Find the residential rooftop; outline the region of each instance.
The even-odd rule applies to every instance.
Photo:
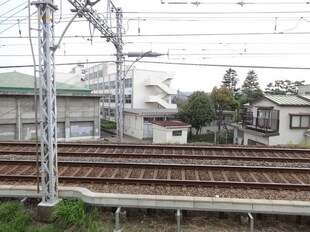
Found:
[[[265,98],[271,101],[280,106],[310,106],[310,99],[305,98],[297,95],[266,95]]]

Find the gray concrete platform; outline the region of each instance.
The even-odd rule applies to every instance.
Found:
[[[75,187],[59,187],[59,198],[66,199],[78,198],[89,204],[106,207],[139,208],[167,209],[176,210],[210,211],[227,212],[253,213],[270,214],[297,215],[310,216],[310,202],[304,201],[269,200],[255,199],[220,198],[214,197],[199,197],[177,196],[149,195],[126,194],[104,193],[98,193],[92,192],[85,188]],[[0,197],[40,198],[41,194],[37,193],[36,186],[6,185],[0,185]]]

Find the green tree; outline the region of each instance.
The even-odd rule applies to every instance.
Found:
[[[215,86],[212,91],[211,96],[216,112],[216,118],[218,122],[218,129],[219,131],[223,122],[223,111],[225,110],[229,110],[233,107],[235,107],[238,105],[238,101],[236,101],[230,90],[231,89],[229,89],[225,87],[218,88]]]
[[[231,92],[233,96],[237,97],[239,89],[237,86],[239,79],[237,78],[238,74],[237,73],[234,69],[230,68],[226,71],[226,72],[223,77],[223,79],[221,87],[228,88]]]
[[[254,70],[250,70],[247,75],[245,79],[241,88],[241,95],[240,100],[242,104],[247,103],[251,103],[255,100],[263,96],[263,91],[260,89],[259,84],[258,77]]]
[[[215,118],[215,113],[213,104],[211,99],[209,95],[202,91],[196,91],[191,95],[186,103],[182,105],[182,106],[179,110],[177,117],[181,120],[186,122],[192,125],[192,127],[196,129],[196,134],[200,134],[199,133],[202,127],[207,125],[211,123]]]
[[[298,86],[304,85],[305,80],[299,81],[297,81],[293,82],[289,80],[277,80],[273,83],[269,83],[265,89],[265,94],[277,95],[296,94],[297,94],[298,90]]]

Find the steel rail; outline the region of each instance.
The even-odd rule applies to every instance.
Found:
[[[230,171],[228,170],[237,171],[249,171],[272,172],[285,172],[310,173],[310,168],[281,167],[270,167],[252,166],[218,165],[189,164],[173,164],[151,163],[136,163],[126,162],[128,163],[122,162],[102,162],[80,161],[58,161],[59,167],[63,166],[86,167],[109,167],[132,168],[136,168],[143,169],[141,168],[160,169],[172,169],[195,170],[215,170]],[[0,165],[35,165],[36,161],[32,160],[6,160],[0,159]]]
[[[118,178],[96,177],[87,177],[65,176],[60,176],[58,180],[62,183],[89,183],[114,184],[151,185],[177,186],[200,187],[205,187],[240,188],[268,189],[282,189],[309,191],[310,189],[310,184],[293,184],[277,183],[255,182],[248,182],[226,181],[217,181],[195,180],[157,179],[128,178]],[[37,176],[24,175],[0,175],[0,180],[30,181],[35,181]]]
[[[247,156],[229,155],[202,155],[180,154],[160,154],[126,153],[116,153],[94,152],[65,152],[59,151],[57,156],[70,157],[100,157],[123,158],[138,158],[167,159],[188,159],[211,160],[209,159],[216,160],[237,160],[256,161],[279,162],[285,161],[286,162],[310,162],[310,154],[309,158],[299,157],[281,157],[259,156],[253,156],[245,155]],[[0,155],[9,155],[13,154],[20,155],[35,155],[36,151],[14,151],[0,150]]]
[[[293,148],[289,148],[267,147],[251,147],[229,146],[203,146],[197,145],[199,146],[185,145],[157,145],[151,144],[153,145],[139,144],[126,144],[94,143],[58,143],[58,148],[67,147],[81,147],[104,148],[112,148],[117,149],[124,148],[131,149],[129,148],[136,149],[159,149],[182,150],[200,150],[231,151],[240,151],[263,152],[281,152],[294,153],[294,152],[310,154],[310,149],[306,149],[300,148],[299,149]],[[15,142],[0,142],[0,146],[33,146],[36,144],[33,142],[19,142],[13,141]]]

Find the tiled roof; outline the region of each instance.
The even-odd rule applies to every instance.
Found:
[[[153,122],[154,124],[159,125],[165,127],[190,127],[190,124],[180,121],[157,121]]]
[[[300,95],[300,97],[304,99],[309,101],[310,103],[310,95]]]
[[[310,106],[310,99],[308,100],[296,95],[266,95],[265,98],[273,102],[278,105],[283,106]]]
[[[22,93],[29,92],[34,92],[34,77],[31,75],[21,73],[14,71],[15,72],[1,73],[0,74],[0,92],[24,92]],[[77,86],[59,82],[56,82],[56,87],[57,93],[66,93],[71,94],[75,93],[80,94],[90,94],[91,92],[92,91],[86,88],[82,88]],[[39,83],[37,80],[37,85],[39,88]]]

